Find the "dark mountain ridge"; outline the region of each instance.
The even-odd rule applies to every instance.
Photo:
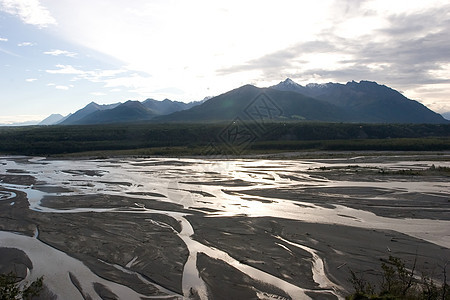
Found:
[[[179,111],[189,109],[203,102],[202,101],[185,103],[183,102],[178,101],[174,101],[167,99],[165,99],[162,101],[155,100],[150,98],[142,102],[143,105],[148,108],[155,112],[156,114],[161,115],[165,115],[173,113]]]
[[[78,125],[101,124],[132,122],[138,122],[149,121],[157,116],[170,114],[174,112],[191,108],[204,101],[185,103],[166,99],[162,101],[152,99],[148,99],[142,102],[130,100],[124,103],[118,103],[107,105],[100,105],[94,102],[89,103],[88,105],[76,112],[60,123],[62,125]]]
[[[198,122],[216,122],[229,121],[238,118],[244,121],[248,121],[260,118],[276,121],[281,120],[309,120],[324,121],[343,122],[348,119],[346,112],[334,105],[295,92],[287,91],[281,91],[269,88],[260,88],[250,85],[246,85],[213,98],[191,109],[156,118],[157,121]]]
[[[450,122],[415,100],[410,100],[394,89],[370,81],[350,82],[343,84],[336,83],[299,85],[290,79],[286,79],[278,84],[268,88],[260,88],[250,85],[243,86],[209,99],[197,102],[185,103],[166,99],[162,101],[148,99],[142,102],[130,100],[124,103],[119,103],[108,105],[99,105],[93,102],[71,115],[61,122],[62,125],[102,124],[130,122],[210,122],[229,122],[237,119],[244,121],[259,123],[269,121],[280,122],[297,121],[383,123],[448,123]]]
[[[92,102],[87,105],[81,109],[71,115],[66,119],[59,124],[64,125],[71,125],[80,124],[80,120],[93,113],[100,111],[112,109],[120,105],[121,105],[121,103],[117,103],[105,105],[100,105],[94,102]]]
[[[198,106],[188,110],[178,112],[170,115],[158,117],[154,120],[162,121],[185,122],[205,122],[228,121],[238,118],[244,121],[251,120],[255,121],[252,115],[252,111],[260,116],[266,112],[265,118],[271,121],[300,121],[344,122],[383,123],[448,123],[443,117],[416,101],[408,99],[400,93],[386,86],[377,84],[376,82],[362,81],[358,83],[353,81],[346,84],[329,83],[325,84],[310,84],[306,86],[302,86],[288,79],[271,88],[260,88],[250,85],[246,85],[213,98]],[[267,109],[279,112],[272,115],[267,115]],[[265,100],[258,99],[262,94]]]
[[[297,92],[335,105],[344,109],[353,116],[351,117],[359,122],[378,123],[446,123],[445,119],[422,104],[414,100],[409,99],[397,91],[384,85],[380,85],[375,82],[367,81],[362,81],[358,82],[352,81],[345,84],[334,83],[318,84],[310,84],[302,86],[294,82],[289,78],[270,88],[280,90]]]
[[[62,121],[64,118],[65,117],[60,114],[52,114],[46,118],[39,123],[37,124],[40,125],[49,125],[56,124]]]
[[[132,101],[130,100],[118,106],[111,109],[105,110],[99,110],[92,113],[79,120],[78,124],[88,125],[86,124],[103,124],[120,123],[137,122],[146,121],[151,119],[157,115],[155,112],[144,106],[141,102],[137,101]]]

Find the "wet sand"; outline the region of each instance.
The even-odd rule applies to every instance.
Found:
[[[87,212],[79,213],[41,213],[26,209],[27,204],[26,195],[21,192],[17,192],[18,196],[12,199],[15,203],[12,210],[7,210],[8,203],[0,202],[0,230],[5,231],[22,233],[28,236],[36,236],[38,240],[71,256],[80,260],[95,273],[106,279],[126,285],[145,295],[152,295],[159,294],[158,290],[147,284],[140,283],[135,274],[126,274],[110,265],[115,264],[124,267],[137,256],[129,269],[148,278],[153,282],[163,286],[177,294],[181,294],[181,279],[183,266],[187,258],[188,252],[184,244],[176,235],[171,228],[161,226],[167,223],[179,228],[178,223],[171,218],[159,214],[135,215],[131,218],[124,214]],[[10,256],[10,261],[2,264],[7,267],[15,264],[16,256]],[[59,199],[62,203],[65,199]]]
[[[448,177],[444,175],[422,176],[401,176],[380,174],[369,170],[376,165],[388,170],[416,168],[426,168],[433,164],[450,165],[447,159],[413,157],[386,157],[386,163],[379,157],[305,161],[248,159],[227,161],[198,159],[127,159],[64,161],[33,158],[0,158],[0,272],[15,269],[20,277],[29,280],[42,275],[47,286],[42,299],[51,298],[52,292],[63,298],[70,294],[75,299],[79,298],[138,299],[153,298],[231,299],[339,299],[350,291],[349,269],[364,273],[364,277],[378,281],[380,261],[392,255],[400,257],[410,264],[417,256],[418,269],[431,275],[439,273],[439,266],[450,259],[448,223],[450,206]],[[59,257],[64,275],[57,278],[50,272],[54,257]],[[345,166],[356,161],[363,166],[363,174]]]
[[[450,205],[448,194],[444,192],[429,194],[402,191],[394,192],[388,189],[364,187],[325,187],[306,187],[295,190],[289,189],[257,189],[245,191],[240,191],[240,195],[259,196],[297,201],[304,203],[309,203],[328,208],[332,208],[336,205],[341,205],[352,208],[372,212],[379,216],[394,218],[428,219],[443,220],[450,220]]]
[[[346,226],[310,223],[274,218],[258,218],[232,217],[230,218],[206,218],[199,220],[193,220],[193,225],[198,228],[194,237],[203,243],[218,248],[223,249],[232,256],[241,258],[243,262],[282,278],[293,284],[301,283],[308,288],[312,289],[317,288],[317,284],[312,280],[311,265],[312,255],[307,252],[293,246],[277,237],[316,249],[324,260],[326,271],[331,280],[350,292],[352,287],[348,281],[350,268],[356,272],[363,272],[366,278],[376,281],[381,280],[380,268],[381,260],[386,259],[391,255],[402,257],[410,267],[417,255],[418,268],[429,274],[435,274],[439,272],[439,267],[446,258],[450,258],[450,249],[410,237],[393,231],[375,230],[369,230]]]

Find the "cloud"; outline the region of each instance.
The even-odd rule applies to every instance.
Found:
[[[102,82],[109,79],[113,78],[118,75],[127,71],[123,69],[111,70],[90,70],[86,71],[75,67],[71,65],[66,65],[58,64],[55,69],[46,70],[47,73],[53,74],[57,74],[76,75],[73,79],[74,80],[86,79],[92,82]]]
[[[29,78],[24,81],[28,82],[33,82],[37,80],[36,78]]]
[[[409,14],[397,14],[387,15],[384,26],[362,36],[351,38],[342,37],[338,29],[332,29],[325,30],[312,41],[303,41],[289,47],[240,64],[217,70],[218,75],[227,75],[237,72],[259,71],[262,77],[269,80],[279,79],[280,73],[287,73],[299,78],[304,79],[318,76],[322,78],[343,81],[354,79],[376,79],[393,84],[403,85],[414,84],[429,84],[450,82],[449,73],[436,77],[435,73],[450,63],[450,40],[447,35],[450,30],[450,5]],[[330,61],[323,62],[325,58]]]
[[[329,42],[325,41],[308,41],[306,42],[302,42],[288,48],[284,49],[268,54],[256,59],[254,59],[243,64],[220,69],[216,71],[220,75],[226,75],[237,72],[246,71],[263,70],[265,74],[273,72],[275,70],[279,70],[292,68],[294,65],[298,65],[303,63],[307,63],[307,60],[303,59],[302,55],[313,53],[329,53],[337,50],[336,46]]]
[[[56,85],[55,88],[61,90],[67,90],[71,87],[68,86],[60,85]]]
[[[52,17],[49,11],[37,0],[0,0],[0,11],[2,11],[18,17],[25,23],[37,26],[41,28],[46,27],[57,24],[56,20]]]
[[[101,92],[92,92],[91,95],[98,96],[102,96],[107,95],[105,93]]]
[[[22,43],[18,43],[17,46],[21,47],[34,46],[36,45],[36,43],[28,42],[20,42]]]
[[[143,75],[136,73],[131,73],[125,69],[109,70],[90,70],[86,71],[75,67],[71,65],[63,65],[57,64],[56,69],[46,70],[46,73],[64,75],[74,75],[71,81],[86,80],[95,83],[103,83],[105,88],[111,88],[115,91],[120,91],[119,87],[129,88],[139,90],[137,89],[147,88],[150,84],[148,75]]]
[[[417,9],[391,10],[387,13],[383,10],[368,10],[362,5],[359,11],[342,3],[351,3],[345,0],[340,0],[338,4],[344,12],[337,13],[337,18],[326,28],[309,40],[302,40],[288,47],[241,63],[216,70],[218,76],[234,76],[239,73],[248,74],[254,72],[257,82],[275,82],[289,76],[299,82],[327,82],[331,81],[344,82],[363,79],[376,81],[404,91],[406,96],[430,104],[433,109],[442,110],[445,105],[450,109],[448,98],[448,87],[450,83],[450,41],[448,34],[450,30],[450,4],[444,4]],[[419,87],[432,87],[433,93],[421,93]],[[375,20],[376,26],[364,26],[363,20]]]
[[[54,74],[58,74],[77,75],[81,75],[86,74],[86,72],[81,70],[79,70],[70,65],[63,65],[59,64],[55,66],[59,69],[55,70],[46,70],[47,73]]]
[[[20,57],[21,56],[13,52],[0,48],[0,52],[2,52],[9,55],[16,57]]]
[[[105,87],[113,88],[117,87],[138,88],[148,85],[149,83],[148,81],[150,77],[140,75],[136,73],[134,73],[127,76],[123,76],[112,78],[110,78],[104,79],[105,85]]]
[[[0,42],[7,42],[8,40],[9,39],[0,37]]]
[[[102,84],[104,89],[105,88],[112,92],[122,92],[127,91],[131,93],[136,93],[143,96],[147,96],[150,93],[155,93],[155,86],[151,79],[152,77],[146,74],[139,72],[132,72],[125,69],[120,69],[102,70],[98,69],[92,70],[84,70],[81,68],[70,65],[57,64],[55,69],[46,70],[47,73],[57,75],[63,75],[72,76],[68,81],[78,81],[85,80],[93,83]],[[48,84],[48,86],[54,86],[58,89],[66,90],[74,86],[59,86],[52,83]],[[101,92],[94,92],[90,95],[99,96],[104,96],[108,94]]]
[[[55,50],[48,51],[44,52],[43,53],[47,55],[58,56],[63,55],[61,56],[73,57],[77,56],[77,53],[71,52],[68,51],[55,49]]]

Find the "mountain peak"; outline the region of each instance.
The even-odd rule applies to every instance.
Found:
[[[241,88],[257,88],[255,85],[251,84],[246,84],[240,87]]]
[[[86,104],[86,107],[91,106],[100,106],[95,102],[94,101],[90,102],[87,106]]]
[[[305,89],[303,86],[295,82],[292,79],[288,78],[287,78],[283,81],[282,81],[276,85],[272,86],[271,88],[283,91],[289,91],[300,92],[300,93],[304,91]]]
[[[61,121],[61,120],[65,117],[60,114],[52,114],[46,118],[39,123],[38,125],[52,125],[57,123]]]
[[[124,104],[140,103],[142,103],[140,101],[136,100],[127,100]]]
[[[292,80],[293,79],[287,78],[283,81],[279,83],[285,85],[291,85],[298,86],[299,84]]]
[[[135,109],[133,108],[142,109],[148,110],[140,101],[134,100],[129,100],[124,103],[114,108],[115,109],[119,110],[121,109],[128,108]]]
[[[346,83],[347,86],[355,86],[359,85],[364,86],[372,86],[374,87],[379,86],[383,86],[374,81],[362,80],[361,80],[358,82],[354,80],[353,80]]]

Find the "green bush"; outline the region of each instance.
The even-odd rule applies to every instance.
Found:
[[[350,276],[349,280],[355,290],[354,293],[345,298],[349,300],[364,300],[368,299],[385,300],[450,300],[450,296],[449,287],[447,283],[446,270],[447,263],[444,265],[442,273],[443,277],[442,283],[436,284],[432,278],[423,274],[420,277],[415,274],[416,268],[416,259],[409,270],[400,258],[389,256],[389,259],[381,264],[381,275],[382,281],[378,287],[374,284],[364,279],[362,275],[359,275],[350,269]]]
[[[14,273],[9,273],[7,274],[0,274],[0,300],[11,300],[22,299],[27,300],[39,295],[43,287],[43,277],[40,277],[31,283],[30,284],[26,284],[22,287],[19,286],[20,280]]]

